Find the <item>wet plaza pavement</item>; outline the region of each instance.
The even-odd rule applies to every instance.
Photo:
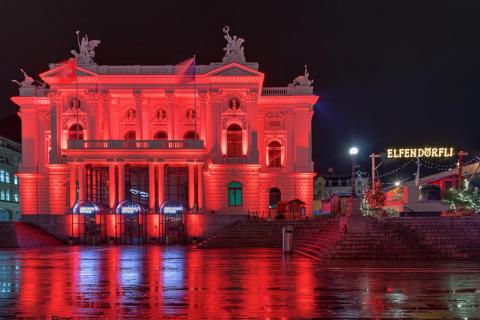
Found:
[[[321,262],[297,255],[284,257],[278,249],[220,249],[198,250],[181,247],[134,246],[106,246],[102,247],[63,247],[35,249],[0,250],[0,318],[32,318],[36,319],[75,318],[107,319],[176,318],[205,318],[214,319],[237,318],[326,318],[351,319],[366,318],[467,319],[480,318],[480,262],[411,262],[407,263],[389,262]]]

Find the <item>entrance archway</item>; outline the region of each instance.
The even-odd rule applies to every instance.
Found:
[[[187,223],[186,214],[187,210],[185,208],[179,201],[169,200],[164,202],[160,208],[160,213],[162,217],[162,227],[161,242],[165,244],[177,244],[184,243],[187,239]]]
[[[139,204],[129,200],[125,200],[118,205],[116,209],[116,226],[115,230],[116,234],[116,242],[120,244],[141,244],[145,242],[146,228],[146,220],[144,216],[146,210]]]
[[[77,243],[88,244],[99,244],[106,240],[106,223],[105,214],[102,214],[100,206],[94,202],[81,200],[76,202],[72,209],[72,237]]]

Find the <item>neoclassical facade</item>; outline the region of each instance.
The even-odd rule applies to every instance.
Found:
[[[11,99],[19,106],[22,123],[22,160],[20,168],[20,205],[22,215],[41,214],[59,215],[71,212],[76,202],[84,200],[95,203],[106,213],[113,213],[121,201],[128,200],[139,204],[151,212],[157,212],[166,200],[176,200],[193,213],[246,214],[251,210],[265,215],[277,202],[298,199],[304,202],[306,216],[312,213],[313,187],[313,166],[311,158],[311,129],[312,107],[318,99],[313,93],[307,71],[287,87],[263,87],[264,77],[257,63],[246,62],[241,44],[238,39],[230,37],[226,30],[227,48],[222,62],[195,66],[194,80],[184,81],[185,75],[180,75],[178,65],[145,66],[141,65],[121,66],[97,65],[93,60],[95,43],[82,39],[79,52],[75,52],[74,76],[68,74],[71,63],[50,64],[50,69],[39,75],[45,85],[37,86],[26,74],[24,82],[19,82],[21,94]]]

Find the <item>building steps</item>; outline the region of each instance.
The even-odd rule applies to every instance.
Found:
[[[53,236],[32,224],[23,222],[15,222],[15,230],[18,247],[23,248],[32,247],[51,246],[55,246],[62,245],[62,242]]]

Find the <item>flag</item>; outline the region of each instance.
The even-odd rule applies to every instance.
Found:
[[[77,80],[76,69],[76,60],[77,59],[73,58],[64,62],[64,66],[60,71],[58,74],[59,80],[60,83],[65,84],[71,83],[76,81]]]
[[[175,66],[175,75],[179,76],[177,80],[178,84],[186,83],[191,82],[195,80],[195,57],[187,59],[181,62]]]

